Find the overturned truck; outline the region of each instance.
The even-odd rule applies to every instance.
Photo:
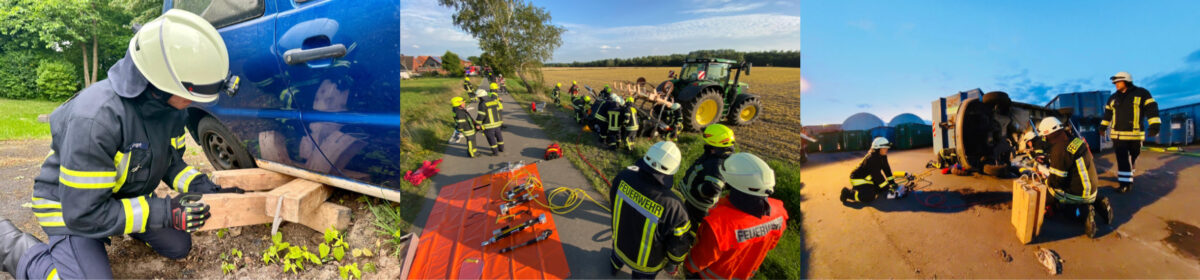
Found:
[[[932,102],[933,132],[933,150],[936,160],[933,165],[937,167],[958,164],[964,169],[984,173],[989,175],[1005,177],[1016,171],[1013,165],[1026,152],[1024,143],[1030,135],[1036,135],[1036,124],[1046,117],[1053,116],[1067,124],[1067,132],[1077,136],[1080,128],[1070,117],[1074,108],[1051,109],[1046,107],[1012,101],[1005,92],[994,91],[984,94],[979,88],[936,99]],[[1103,145],[1106,143],[1089,143],[1089,145]]]

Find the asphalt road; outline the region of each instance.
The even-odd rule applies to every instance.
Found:
[[[503,130],[506,152],[496,157],[489,156],[490,152],[485,137],[481,134],[476,135],[477,158],[468,157],[465,143],[455,143],[448,146],[440,166],[441,172],[433,178],[433,186],[425,195],[422,211],[415,222],[413,232],[421,232],[440,187],[494,172],[509,162],[523,161],[527,163],[542,159],[546,147],[552,143],[538,125],[533,122],[529,112],[525,110],[508,95],[500,95],[504,104],[503,119],[507,128]],[[565,215],[554,215],[554,220],[558,228],[572,278],[613,278],[609,273],[609,257],[611,253],[611,214],[589,201],[584,201],[580,207]],[[542,181],[549,191],[559,187],[573,187],[585,190],[594,198],[603,203],[607,203],[607,196],[595,192],[580,171],[564,158],[537,163]],[[628,278],[630,269],[626,268],[616,278]],[[554,111],[544,111],[537,114],[550,114]],[[664,272],[658,277],[667,279]]]
[[[1100,194],[1109,197],[1116,213],[1113,227],[1100,230],[1096,239],[1085,238],[1081,224],[1062,219],[1048,218],[1040,235],[1029,245],[1020,244],[1010,223],[1012,181],[977,175],[973,177],[933,174],[917,186],[920,191],[900,200],[878,199],[873,205],[857,209],[843,205],[838,199],[840,189],[849,185],[848,174],[862,158],[864,152],[813,154],[803,169],[804,196],[810,198],[802,205],[807,246],[811,256],[807,276],[814,278],[1043,278],[1050,277],[1033,255],[1039,246],[1057,251],[1065,261],[1063,274],[1058,278],[1200,278],[1200,261],[1195,254],[1198,236],[1169,229],[1168,224],[1200,226],[1195,200],[1200,197],[1200,158],[1143,152],[1136,165],[1136,188],[1130,193],[1116,194],[1115,158],[1112,152],[1097,154],[1096,161],[1101,178]],[[889,160],[894,171],[922,172],[927,161],[934,158],[930,149],[889,152]],[[924,206],[919,200],[936,202],[937,196],[947,199],[938,207]],[[1187,245],[1170,239],[1191,239],[1191,254]],[[1003,260],[1003,253],[1012,256],[1011,262]]]

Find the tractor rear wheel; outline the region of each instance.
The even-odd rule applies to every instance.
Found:
[[[711,87],[704,90],[694,99],[689,102],[684,102],[683,108],[684,122],[690,131],[699,131],[708,126],[715,123],[720,120],[724,104],[722,97],[716,87]]]
[[[733,105],[732,109],[727,117],[727,123],[740,126],[748,125],[754,122],[761,114],[762,105],[760,100],[756,97],[749,97]]]

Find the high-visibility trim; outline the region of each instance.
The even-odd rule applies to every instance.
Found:
[[[1133,178],[1131,177],[1119,177],[1118,180],[1120,182],[1132,183],[1133,182]]]
[[[1136,131],[1121,131],[1113,130],[1111,133],[1111,137],[1115,140],[1144,140],[1144,132],[1135,130]]]
[[[674,262],[681,262],[685,260],[688,254],[687,252],[680,256],[676,256],[671,253],[672,252],[667,252],[667,254],[666,254],[668,258],[669,259]]]
[[[850,182],[852,186],[863,185],[868,184],[872,184],[872,182],[865,179],[850,179]]]
[[[65,222],[62,215],[61,211],[57,212],[33,212],[38,221],[40,226],[47,227],[61,227],[65,226]]]
[[[187,193],[191,182],[201,173],[192,166],[188,166],[177,174],[176,176],[172,181],[173,183],[172,188],[181,193]]]
[[[113,188],[112,192],[114,193],[118,192],[125,182],[127,180],[130,157],[126,154],[118,151],[114,158],[114,164],[116,169],[116,173],[115,177],[116,181]]]
[[[620,129],[619,116],[620,112],[613,111],[609,111],[608,114],[609,115],[607,121],[608,125],[608,129],[611,131],[617,131]]]
[[[1149,98],[1145,101],[1144,105],[1149,105],[1153,103],[1157,103],[1156,102],[1153,98]]]
[[[1133,176],[1133,172],[1129,172],[1119,171],[1116,173],[1120,176]]]
[[[1068,175],[1068,173],[1066,171],[1062,170],[1052,167],[1050,167],[1049,170],[1052,175],[1055,175],[1061,177],[1067,177]]]
[[[689,222],[688,222],[683,225],[684,226],[678,227],[677,226],[674,230],[674,235],[677,236],[681,236],[689,231],[691,223]]]
[[[638,264],[644,266],[649,266],[649,257],[655,237],[656,231],[657,223],[651,223],[649,219],[645,219],[644,222],[641,241],[641,245],[639,249]]]
[[[124,234],[145,232],[147,222],[149,215],[148,203],[145,197],[141,197],[124,199],[120,200],[124,209],[125,221]]]
[[[1096,196],[1094,195],[1087,197],[1073,195],[1066,192],[1060,189],[1050,188],[1051,191],[1055,198],[1061,202],[1067,204],[1085,204],[1094,202]]]
[[[1140,113],[1141,101],[1141,97],[1135,96],[1133,104],[1133,119],[1132,117],[1133,129],[1134,131],[1140,130]]]
[[[32,208],[37,209],[61,209],[62,207],[61,203],[51,200],[41,198],[37,197],[32,197]]]
[[[68,169],[64,166],[60,166],[60,172],[59,181],[69,187],[85,189],[103,189],[114,187],[116,171],[77,171]]]
[[[186,145],[186,139],[185,134],[181,134],[180,136],[173,138],[171,138],[171,145],[176,149],[181,149],[185,147]]]
[[[1068,153],[1074,154],[1084,143],[1083,139],[1078,138],[1074,138],[1070,143],[1067,148]]]
[[[1160,117],[1152,117],[1147,120],[1148,125],[1161,124],[1161,120]]]
[[[1108,120],[1103,120],[1099,123],[1103,126],[1108,126],[1112,123]]]
[[[1090,176],[1086,166],[1084,158],[1080,156],[1075,162],[1077,171],[1079,172],[1079,176],[1083,187],[1083,193],[1084,197],[1094,196],[1092,189],[1092,185]]]
[[[47,277],[46,279],[49,280],[58,280],[60,279],[58,275],[57,274],[57,269],[55,268],[51,270],[51,271]]]

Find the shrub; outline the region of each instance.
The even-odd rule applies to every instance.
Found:
[[[45,59],[41,61],[36,72],[37,74],[36,83],[39,99],[54,100],[64,100],[70,98],[78,89],[78,77],[74,71],[74,66],[66,61]]]
[[[37,69],[30,66],[37,65],[38,58],[33,52],[27,51],[11,51],[0,53],[0,61],[5,62],[0,64],[0,97],[15,99],[28,99],[35,98],[37,93],[37,86],[35,82],[38,74]]]

